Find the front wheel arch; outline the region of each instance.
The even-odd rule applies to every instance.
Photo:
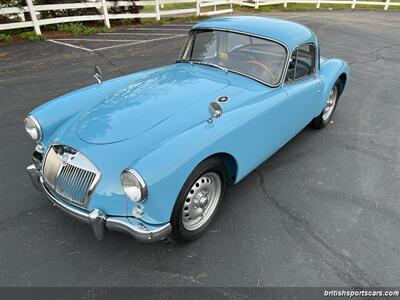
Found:
[[[223,163],[228,173],[229,182],[233,184],[236,180],[238,172],[238,165],[237,161],[234,156],[228,153],[224,152],[220,152],[209,156],[205,158],[202,162],[213,157],[216,157],[220,159]]]
[[[222,160],[216,156],[210,156],[195,167],[183,185],[175,202],[171,216],[170,223],[172,227],[172,238],[179,242],[188,242],[197,239],[206,232],[215,220],[219,208],[226,194],[228,186],[228,173]],[[191,221],[190,208],[194,204],[194,214],[196,214],[196,210],[201,210],[201,202],[196,195],[196,187],[200,186],[198,182],[201,179],[204,184],[205,180],[200,177],[211,173],[217,174],[220,181],[220,193],[214,207],[213,206],[212,211],[201,225],[200,227],[192,229],[185,227],[185,222],[182,220],[188,217]],[[199,219],[203,218],[203,213],[205,209],[207,212],[207,202],[212,200],[206,200],[205,208],[203,208],[203,212],[200,212],[201,216],[197,215],[193,220]],[[203,193],[201,186],[197,190]],[[193,194],[194,198],[190,198],[190,194]],[[200,194],[201,197],[208,197]],[[206,218],[207,214],[205,212],[204,217]]]
[[[340,80],[339,87],[339,96],[341,95],[345,87],[347,81],[347,77],[346,73],[342,73],[339,77],[338,80]]]

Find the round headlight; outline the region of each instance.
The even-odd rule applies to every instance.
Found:
[[[39,124],[35,118],[31,115],[28,115],[24,120],[25,128],[26,132],[30,135],[32,139],[36,140],[40,140],[42,136],[42,133],[41,128]]]
[[[121,183],[124,191],[127,196],[132,200],[136,202],[140,202],[146,199],[147,195],[147,188],[145,183],[142,177],[134,170],[129,168],[124,170],[121,174]]]

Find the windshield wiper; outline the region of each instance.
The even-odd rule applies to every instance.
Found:
[[[217,68],[222,70],[226,73],[228,73],[228,69],[221,66],[220,65],[208,62],[207,62],[196,60],[191,61],[195,64],[197,64],[209,66]]]
[[[176,60],[176,63],[188,63],[193,64],[193,61],[192,61],[188,59],[180,59]]]
[[[229,70],[223,67],[213,63],[197,60],[183,59],[179,59],[175,62],[178,63],[185,63],[196,64],[209,66],[217,68],[222,70],[226,73],[228,73]]]

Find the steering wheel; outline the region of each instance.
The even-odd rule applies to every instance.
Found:
[[[275,81],[275,77],[271,70],[265,65],[258,61],[254,60],[248,60],[244,62],[247,64],[252,64],[266,71],[272,80],[274,83]]]
[[[312,68],[309,63],[306,62],[301,60],[297,60],[297,65],[303,68],[304,69],[303,73],[306,74],[311,74],[312,72]],[[296,72],[297,74],[297,69]]]

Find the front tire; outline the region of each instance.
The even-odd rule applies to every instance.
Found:
[[[197,166],[186,181],[182,188],[175,204],[171,218],[172,232],[172,238],[177,241],[182,242],[192,241],[197,239],[209,229],[215,219],[218,210],[227,192],[228,178],[226,169],[222,161],[215,156],[204,161]]]
[[[340,93],[339,95],[340,80],[338,80],[331,89],[328,96],[325,106],[320,115],[314,118],[311,122],[312,127],[317,129],[321,129],[325,127],[331,120],[339,99]]]

